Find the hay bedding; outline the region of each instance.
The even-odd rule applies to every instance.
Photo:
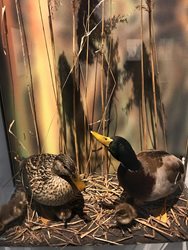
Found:
[[[146,243],[177,241],[188,240],[188,205],[187,201],[188,195],[187,188],[185,188],[182,194],[170,197],[167,202],[168,218],[168,223],[165,224],[155,219],[152,215],[157,207],[158,207],[163,203],[160,201],[138,208],[138,216],[131,225],[121,227],[117,226],[114,216],[114,210],[104,209],[99,205],[102,200],[108,203],[118,199],[121,195],[122,191],[117,182],[116,177],[112,175],[105,181],[104,177],[94,175],[87,178],[87,189],[83,192],[85,203],[85,212],[92,218],[91,222],[86,223],[76,215],[68,224],[66,229],[63,222],[50,222],[46,225],[42,223],[36,213],[28,207],[26,218],[22,224],[13,226],[0,236],[0,245],[7,246],[46,246],[89,245],[110,244],[119,245],[123,244]]]

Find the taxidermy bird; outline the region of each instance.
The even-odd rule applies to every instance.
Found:
[[[0,207],[0,232],[4,231],[5,228],[12,222],[13,222],[23,216],[26,211],[27,201],[26,197],[25,192],[20,191],[16,191],[14,195],[11,198],[9,202],[1,206]]]
[[[76,168],[74,161],[67,155],[63,154],[56,155],[52,154],[40,154],[31,156],[21,162],[21,170],[22,182],[26,192],[29,198],[35,202],[41,207],[49,209],[56,214],[57,218],[62,219],[63,214],[69,217],[71,216],[71,211],[67,212],[63,212],[63,206],[65,206],[72,202],[76,204],[78,200],[81,200],[81,210],[83,210],[79,213],[84,215],[83,208],[83,197],[81,191],[85,189],[85,183],[81,180]],[[72,210],[74,206],[73,204],[71,210]]]
[[[138,216],[137,215],[135,208],[131,205],[127,203],[122,203],[120,204],[115,207],[115,214],[114,216],[118,225],[127,225],[131,223],[133,219],[134,219]]]
[[[130,204],[126,202],[124,202],[116,204],[116,202],[112,203],[109,203],[105,201],[102,201],[98,204],[104,209],[112,209],[114,210],[114,214],[113,218],[115,218],[116,222],[117,225],[119,226],[123,225],[127,225],[131,223],[137,216],[137,213],[134,207]]]
[[[99,134],[97,132],[91,131],[91,134],[101,143],[108,148],[108,150],[112,155],[116,159],[120,162],[120,164],[117,171],[117,175],[119,183],[127,193],[129,197],[133,198],[135,203],[140,204],[144,202],[157,200],[168,196],[176,191],[178,187],[183,185],[183,181],[185,172],[184,170],[184,166],[180,159],[175,156],[164,151],[154,150],[143,151],[136,155],[136,154],[129,142],[125,139],[116,135],[114,138],[107,137]]]

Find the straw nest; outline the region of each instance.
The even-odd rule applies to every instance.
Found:
[[[114,209],[104,209],[99,205],[102,200],[108,203],[119,199],[119,202],[122,202],[120,198],[122,191],[118,184],[115,175],[109,175],[108,179],[101,176],[93,175],[86,178],[87,186],[86,190],[83,192],[85,203],[85,212],[92,218],[91,222],[87,223],[85,222],[76,215],[68,224],[66,228],[63,222],[51,221],[47,224],[43,224],[37,214],[28,206],[25,220],[19,225],[15,225],[10,228],[0,236],[0,245],[23,246],[30,246],[34,245],[47,246],[88,245],[111,244],[117,245],[139,243],[177,241],[188,240],[188,192],[186,187],[181,195],[177,193],[167,199],[167,207],[168,223],[162,223],[152,216],[159,207],[165,202],[163,201],[154,202],[137,208],[138,216],[130,225],[124,226],[118,226],[114,216]]]

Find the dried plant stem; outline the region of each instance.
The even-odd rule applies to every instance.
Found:
[[[154,140],[154,148],[157,148],[158,146],[157,133],[158,135],[158,123],[157,106],[156,90],[155,73],[154,50],[153,34],[152,27],[152,17],[153,13],[152,0],[150,1],[148,1],[148,6],[149,24],[149,33],[150,51],[150,59],[151,65],[152,83],[153,96],[154,116],[154,136],[153,134]]]
[[[38,135],[37,124],[35,113],[34,104],[34,98],[32,90],[30,86],[30,85],[27,86],[28,90],[29,99],[31,110],[31,111],[33,119],[35,134]],[[39,138],[37,135],[36,137],[38,153],[40,153],[39,149],[40,150]]]
[[[147,147],[147,139],[146,132],[147,134],[146,119],[146,111],[145,94],[145,85],[144,68],[144,62],[143,45],[143,11],[142,7],[143,3],[143,0],[140,0],[140,9],[141,27],[141,82],[142,86],[141,99],[142,115],[143,125],[143,144],[141,148],[142,149],[146,149]]]
[[[107,66],[106,79],[106,87],[105,98],[106,102],[108,102],[109,94],[109,90],[111,86],[111,85],[115,79],[112,71],[111,66],[113,62],[112,54],[112,50],[113,42],[112,33],[110,33],[110,35],[106,37],[107,41],[107,49],[108,53],[106,61],[108,68]],[[106,105],[105,110],[106,115],[104,116],[105,120],[105,122],[107,121],[106,125],[105,123],[106,133],[104,134],[108,135],[109,131],[109,122],[108,122],[110,119],[111,105]],[[112,27],[112,0],[109,0],[108,2],[109,8],[110,24],[110,31]],[[108,157],[107,150],[106,152],[106,162],[105,162],[107,170],[107,174],[109,173],[110,165],[111,158]],[[108,41],[109,39],[109,43]],[[111,100],[111,97],[110,98]]]
[[[13,83],[13,71],[11,63],[11,59],[9,45],[7,20],[6,9],[6,4],[5,6],[2,0],[2,7],[3,5],[1,12],[1,35],[3,51],[5,56],[6,56],[9,66],[10,71],[9,72],[10,78],[10,82],[12,86],[12,95],[13,103],[12,108],[11,106],[13,112],[12,112],[15,117],[15,89]],[[23,48],[23,42],[21,29],[20,31],[21,41],[23,57],[24,57],[24,66],[26,66],[25,61],[26,61],[24,56],[25,56]],[[20,27],[20,20],[18,20],[19,24]],[[3,99],[2,95],[1,98]],[[17,7],[16,10],[17,12]],[[17,14],[18,16],[18,11]]]
[[[161,100],[160,101],[162,116],[163,128],[163,132],[162,130],[163,134],[164,148],[167,152],[167,137],[166,128],[165,113],[165,109],[163,104]]]
[[[22,49],[25,62],[25,65],[28,65],[27,70],[29,77],[29,83],[31,87],[31,91],[32,95],[31,94],[32,100],[32,105],[31,107],[33,111],[33,119],[35,130],[35,134],[38,148],[38,152],[41,152],[42,150],[40,141],[39,136],[38,126],[37,121],[37,117],[35,104],[34,91],[32,74],[30,58],[29,57],[29,51],[27,42],[25,29],[24,26],[22,13],[20,3],[18,0],[15,0],[15,3],[18,20],[20,33],[21,37],[22,45]]]
[[[88,135],[87,137],[88,127],[86,117],[87,115],[88,117],[88,109],[86,99],[87,101],[87,92],[88,84],[89,66],[89,36],[87,36],[86,41],[86,58],[85,69],[86,67],[85,76],[85,99],[83,103],[85,104],[85,108],[86,116],[84,116],[84,129],[85,133],[84,140],[84,150],[86,155],[88,155]],[[87,33],[91,32],[90,31],[90,0],[88,0],[87,18],[86,29],[87,27]],[[87,176],[89,173],[89,168],[88,163],[87,165],[86,162],[84,164],[84,171]],[[89,136],[89,146],[91,142],[91,139]],[[86,167],[87,166],[87,169]]]
[[[19,145],[27,152],[28,155],[29,153],[27,149],[24,145],[17,137],[12,131],[12,126],[14,125],[15,121],[14,119],[9,126],[8,132],[17,140]]]
[[[79,170],[80,171],[79,157],[78,142],[77,134],[76,121],[76,90],[78,86],[77,85],[77,80],[76,73],[77,68],[76,49],[76,1],[74,0],[72,0],[72,17],[73,27],[72,25],[73,31],[72,29],[73,35],[72,45],[73,47],[73,66],[74,64],[73,73],[73,129],[74,141],[75,151],[76,163]]]
[[[88,184],[85,191],[83,193],[85,204],[84,211],[91,217],[92,221],[90,223],[86,223],[79,216],[75,216],[71,221],[67,223],[67,228],[64,227],[64,222],[51,221],[47,224],[43,224],[39,219],[37,213],[34,213],[29,204],[27,208],[27,217],[23,224],[9,229],[0,241],[0,244],[4,244],[11,243],[15,246],[20,245],[21,240],[24,245],[35,245],[37,244],[44,245],[47,241],[50,246],[59,244],[62,247],[69,245],[92,245],[97,244],[96,240],[106,243],[115,244],[119,243],[124,245],[129,244],[133,244],[139,241],[141,243],[146,243],[145,237],[154,238],[160,242],[167,241],[187,240],[187,191],[182,193],[179,199],[175,194],[173,198],[176,203],[175,207],[170,206],[167,212],[169,220],[168,224],[163,223],[152,216],[156,209],[157,208],[150,203],[143,207],[138,207],[138,211],[144,211],[149,215],[148,219],[140,218],[135,218],[134,224],[123,227],[116,225],[115,209],[110,210],[99,207],[99,202],[102,201],[112,204],[123,202],[116,198],[121,197],[122,190],[119,186],[115,175],[109,175],[107,180],[104,183],[105,178],[100,175],[89,175],[85,180]],[[160,201],[157,205],[158,209],[161,205]]]
[[[98,56],[97,54],[95,65],[95,75],[94,88],[92,108],[91,120],[92,124],[91,122],[92,126],[94,123],[95,105],[96,105],[96,91],[97,83],[98,69],[97,71],[98,67]],[[88,174],[92,172],[92,169],[90,169],[90,164],[89,166],[90,162],[92,153],[91,141],[91,137],[90,136],[89,150],[87,162],[85,166],[85,173],[87,177],[88,175]],[[94,163],[96,166],[97,154],[94,162]],[[94,144],[95,146],[97,142],[95,140]],[[95,165],[94,167],[96,167]]]
[[[52,66],[49,53],[48,45],[47,40],[46,33],[44,25],[43,16],[41,6],[40,0],[38,0],[38,4],[39,8],[40,17],[43,33],[44,39],[46,52],[47,54],[48,63],[50,72],[50,74],[52,85],[53,90],[56,101],[57,101],[57,88],[56,90],[55,85],[53,77]]]
[[[139,129],[140,143],[140,147],[142,150],[143,146],[143,130],[142,127],[143,121],[142,117],[143,119],[142,110],[142,105],[139,105]]]
[[[59,142],[59,149],[61,153],[62,151],[62,145],[64,144],[64,150],[66,147],[66,126],[64,126],[65,122],[65,115],[63,111],[61,93],[61,89],[59,76],[56,64],[56,57],[55,42],[53,28],[52,16],[51,12],[50,3],[51,0],[48,0],[48,9],[49,19],[48,17],[49,22],[49,26],[51,42],[52,55],[54,71],[55,79],[55,86],[52,87],[55,89],[54,94],[56,99],[57,107],[58,112],[60,121]],[[64,141],[65,142],[63,144],[62,137]],[[62,119],[62,123],[61,121]],[[53,82],[52,83],[53,85]]]
[[[146,226],[151,228],[160,233],[169,237],[172,237],[172,235],[163,230],[158,228],[154,226],[153,226],[147,222],[141,219],[136,219],[134,220]]]
[[[60,89],[59,78],[57,72],[55,55],[55,46],[53,33],[53,29],[50,10],[49,4],[49,0],[48,3],[49,19],[49,23],[51,39],[51,43],[53,59],[53,67],[50,58],[50,54],[49,52],[47,38],[45,29],[44,24],[43,18],[41,5],[40,0],[38,0],[39,8],[40,15],[43,32],[45,45],[49,67],[51,80],[52,84],[52,88],[54,93],[54,95],[56,102],[57,109],[59,117],[60,121],[61,120],[60,95]],[[60,122],[59,141],[59,151],[62,152],[62,123]],[[51,68],[54,68],[55,81],[54,83],[53,73],[53,69]]]
[[[74,63],[67,76],[62,86],[61,87],[62,91],[64,89],[65,85],[66,85],[69,78],[71,74],[72,74],[77,63],[80,55],[82,51],[86,41],[85,39],[88,35],[89,37],[93,31],[100,25],[101,21],[101,20],[94,26],[95,27],[91,29],[89,33],[84,34],[82,38],[81,37],[80,47],[79,45],[79,50],[76,57],[75,56],[75,60]]]
[[[105,107],[105,101],[104,84],[104,41],[104,26],[105,8],[105,2],[103,2],[102,5],[102,26],[101,37],[102,35],[101,44],[101,100],[102,110],[102,114],[104,114],[103,118],[102,119],[102,133],[105,134],[105,120],[106,116]],[[107,154],[107,151],[105,147],[103,147],[102,158],[103,159],[102,172],[103,175],[107,176],[108,172]]]
[[[185,157],[184,168],[185,166],[185,173],[187,173],[187,169],[188,159],[188,137],[186,143]]]
[[[105,100],[109,99],[108,98],[108,92],[110,80],[110,70],[111,66],[112,52],[112,39],[111,35],[113,34],[110,34],[109,37],[109,48],[107,48],[108,50],[108,66],[107,70],[106,83],[106,87]],[[109,8],[110,24],[110,30],[112,26],[112,0],[109,0]],[[107,123],[107,135],[109,131],[109,127]],[[106,117],[107,120],[110,117]],[[109,109],[108,116],[110,111]]]
[[[85,77],[86,81],[85,79],[86,87],[86,94],[87,96],[87,91],[88,75],[88,70],[89,66],[88,62],[89,56],[89,36],[87,36],[86,41],[86,79]],[[87,29],[87,33],[89,33],[90,29],[90,0],[88,0],[88,10],[87,17],[88,15],[87,19],[87,23],[86,25]]]
[[[163,137],[164,148],[167,152],[167,141],[166,130],[165,115],[165,111],[164,106],[161,99],[161,95],[159,92],[160,101],[159,99],[160,104],[160,108],[162,116],[162,117],[163,130],[162,128]],[[153,35],[153,53],[155,64],[156,69],[155,72],[155,76],[157,77],[158,83],[160,83],[159,78],[159,72],[158,57],[157,53],[156,44],[155,35]],[[153,13],[152,11],[151,19],[153,34],[155,34],[155,25],[154,20]],[[160,88],[159,91],[160,93]],[[158,120],[158,117],[157,118]]]
[[[101,241],[114,245],[121,245],[121,244],[114,241],[109,240],[102,238],[101,238],[94,236],[95,239]]]

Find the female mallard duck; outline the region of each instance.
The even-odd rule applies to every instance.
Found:
[[[76,198],[77,194],[85,188],[85,184],[81,181],[76,169],[75,163],[68,155],[62,154],[57,155],[51,154],[40,154],[31,156],[21,162],[21,167],[23,184],[27,194],[35,201],[42,205],[51,206],[60,206],[68,203]]]
[[[134,199],[135,202],[142,203],[146,201],[153,201],[162,198],[166,197],[176,191],[179,186],[183,184],[184,172],[184,167],[180,159],[171,154],[164,151],[154,150],[143,151],[136,155],[133,149],[127,140],[121,137],[117,136],[113,138],[108,137],[104,136],[92,131],[91,134],[101,143],[107,147],[110,152],[120,163],[117,172],[119,183],[130,197]]]

